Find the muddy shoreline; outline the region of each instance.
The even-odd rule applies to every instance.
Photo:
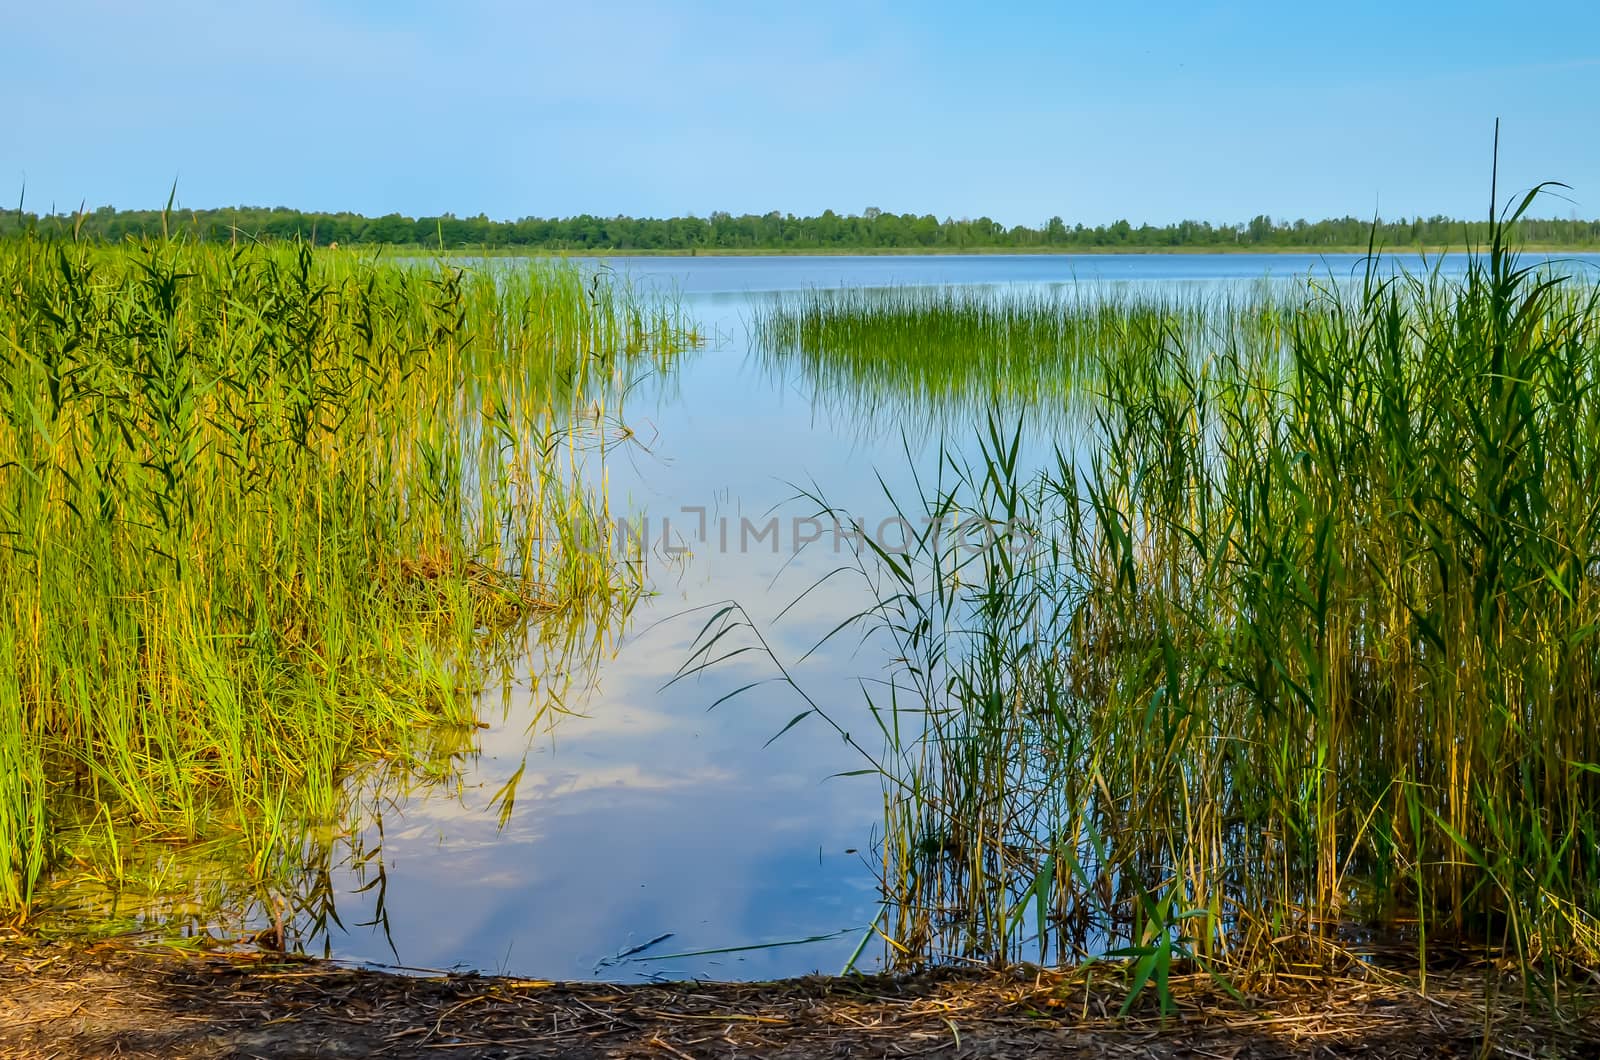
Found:
[[[767,983],[604,984],[555,982],[492,976],[404,976],[264,953],[202,953],[119,941],[94,945],[0,940],[0,1055],[17,1060],[74,1057],[178,1058],[525,1057],[1035,1057],[1226,1057],[1242,1060],[1287,1057],[1600,1057],[1600,990],[1576,984],[1563,988],[1559,1007],[1530,1003],[1510,977],[1489,983],[1482,968],[1429,978],[1426,995],[1402,978],[1374,973],[1363,978],[1279,977],[1233,998],[1205,975],[1188,975],[1172,983],[1181,1014],[1162,1021],[1149,1006],[1119,1018],[1123,989],[1116,966],[1062,972],[936,972],[907,977],[809,978]]]

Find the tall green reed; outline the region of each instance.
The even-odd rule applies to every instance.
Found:
[[[1600,286],[1522,265],[1497,233],[1458,280],[1372,268],[1360,283],[1323,285],[1276,313],[1271,340],[1253,322],[1192,326],[1127,314],[1123,333],[1086,354],[1087,426],[1041,470],[1019,455],[1023,438],[991,421],[974,463],[941,451],[939,478],[897,510],[927,527],[902,555],[868,544],[862,560],[880,603],[859,619],[888,642],[897,670],[870,702],[887,747],[868,759],[886,781],[885,928],[901,961],[1075,959],[1109,952],[1134,958],[1134,983],[1161,993],[1175,960],[1252,972],[1339,962],[1375,938],[1409,940],[1425,968],[1430,945],[1482,946],[1524,961],[1593,961],[1600,952],[1600,715],[1596,717],[1600,565]],[[812,303],[817,370],[869,378],[959,372],[887,342],[867,367],[855,302]]]
[[[341,777],[358,761],[403,754],[421,726],[470,725],[487,666],[504,665],[530,623],[588,600],[632,591],[609,546],[610,514],[577,472],[618,430],[612,383],[646,358],[666,363],[688,340],[674,309],[645,306],[572,268],[546,264],[500,274],[419,263],[408,266],[300,246],[224,248],[166,241],[92,247],[28,238],[0,245],[0,604],[0,762],[0,907],[26,908],[49,865],[104,851],[66,849],[66,836],[103,817],[140,835],[187,840],[233,828],[265,866],[279,846],[286,792],[309,819],[333,815]]]

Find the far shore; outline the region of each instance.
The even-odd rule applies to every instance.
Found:
[[[1038,248],[1004,247],[979,248],[969,247],[863,248],[792,248],[770,249],[721,248],[671,249],[554,249],[527,247],[449,247],[385,244],[383,250],[455,257],[596,258],[666,257],[897,257],[920,256],[1055,256],[1059,257],[1160,255],[1366,255],[1369,246],[1223,246]],[[1382,256],[1439,256],[1487,249],[1458,246],[1379,246],[1372,249]],[[1600,255],[1600,245],[1584,247],[1519,243],[1513,249],[1521,255]],[[379,244],[353,244],[343,248],[358,251],[377,249]]]

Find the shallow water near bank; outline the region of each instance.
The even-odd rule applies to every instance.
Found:
[[[670,377],[640,379],[621,412],[639,439],[608,454],[606,486],[616,507],[647,519],[649,597],[593,639],[601,656],[542,651],[519,681],[485,692],[485,729],[457,782],[399,793],[379,787],[359,842],[365,860],[333,867],[327,889],[340,919],[301,937],[307,950],[358,961],[432,968],[469,968],[557,978],[761,978],[840,968],[877,912],[873,836],[882,819],[881,792],[872,777],[835,777],[863,762],[826,726],[803,723],[767,744],[804,705],[782,685],[762,685],[710,709],[726,692],[773,675],[770,663],[753,652],[698,678],[672,683],[714,604],[738,600],[784,662],[795,662],[870,597],[850,576],[831,579],[778,620],[785,606],[849,557],[825,531],[796,557],[792,547],[816,505],[790,499],[812,487],[872,525],[890,516],[876,472],[897,492],[931,464],[938,433],[920,415],[877,399],[869,422],[847,402],[819,402],[803,376],[757,361],[746,337],[751,312],[783,291],[910,284],[1045,290],[1131,286],[1217,292],[1260,281],[1294,284],[1308,275],[1360,276],[1359,257],[1153,255],[1110,258],[798,258],[614,259],[604,263],[642,289],[675,295],[711,338],[707,349],[687,355]],[[860,686],[885,671],[882,650],[844,637],[798,663],[794,676],[852,730],[870,731]],[[547,709],[552,665],[575,672],[561,712]],[[522,767],[514,805],[504,825],[494,797]],[[982,425],[947,423],[951,443],[970,447]],[[880,947],[868,945],[861,966],[874,967]],[[1073,441],[1046,431],[1029,444]]]

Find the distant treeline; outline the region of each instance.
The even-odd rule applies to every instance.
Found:
[[[205,241],[302,239],[320,244],[382,244],[565,251],[740,251],[910,249],[1037,249],[1263,247],[1363,247],[1372,233],[1372,220],[1350,217],[1317,221],[1275,219],[1262,214],[1241,225],[1188,221],[1163,226],[1133,225],[1127,221],[1091,227],[1054,217],[1037,227],[1003,225],[986,217],[959,219],[868,210],[860,214],[801,217],[780,213],[735,216],[719,211],[707,217],[647,218],[580,216],[494,221],[484,216],[411,218],[396,213],[370,219],[355,213],[310,213],[291,209],[242,207],[191,211],[119,210],[106,206],[81,215],[10,212],[0,216],[0,238],[30,228],[104,242],[181,231]],[[1378,221],[1375,239],[1384,246],[1417,245],[1435,247],[1487,241],[1488,224],[1435,217]],[[1600,246],[1600,220],[1522,219],[1514,229],[1522,243],[1569,247]]]

